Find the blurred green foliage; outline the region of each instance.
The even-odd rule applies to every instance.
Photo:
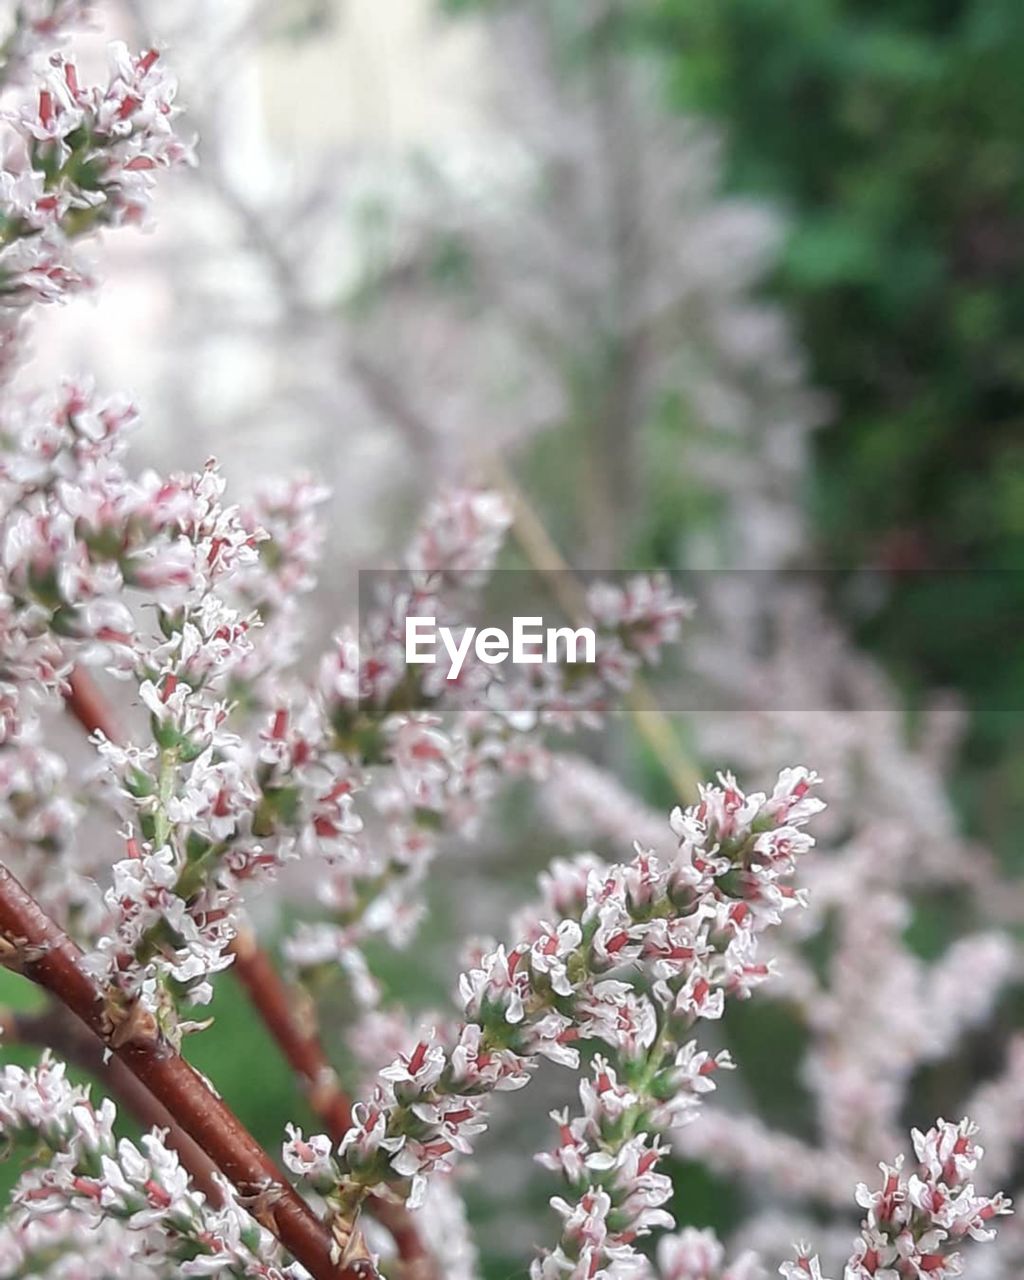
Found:
[[[834,423],[820,435],[812,506],[824,561],[842,567],[876,563],[898,569],[1006,570],[971,587],[969,574],[926,578],[880,613],[865,634],[915,687],[946,683],[965,692],[975,712],[963,798],[979,831],[996,843],[1024,810],[1024,746],[1019,709],[1024,703],[1024,659],[1018,639],[1024,606],[1024,6],[1018,0],[652,0],[640,10],[643,33],[668,61],[673,105],[709,116],[726,131],[731,187],[772,198],[790,219],[790,238],[774,284],[798,320],[816,383],[835,399]],[[947,620],[972,613],[984,625],[948,633]]]

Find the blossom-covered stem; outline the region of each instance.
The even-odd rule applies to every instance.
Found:
[[[329,1232],[278,1170],[274,1162],[203,1079],[166,1041],[149,1015],[139,1016],[108,998],[83,968],[81,951],[4,866],[0,865],[0,950],[4,963],[52,993],[95,1034],[165,1107],[180,1126],[203,1147],[241,1195],[255,1217],[272,1232],[316,1280],[363,1280],[376,1272],[363,1261],[346,1267],[335,1260],[336,1251]]]
[[[267,954],[259,945],[251,930],[242,928],[230,947],[235,959],[234,970],[265,1025],[294,1071],[304,1083],[307,1101],[335,1143],[342,1141],[352,1122],[351,1101],[341,1086],[323,1048],[311,1001],[296,1006],[296,993],[290,990]],[[411,1273],[426,1280],[437,1271],[408,1210],[404,1206],[371,1196],[367,1204],[374,1215],[392,1234],[399,1255]]]
[[[35,1014],[0,1010],[0,1025],[4,1042],[38,1046],[55,1050],[62,1058],[101,1080],[144,1129],[165,1130],[167,1145],[176,1151],[195,1186],[215,1205],[223,1203],[223,1192],[217,1176],[217,1167],[202,1148],[182,1129],[167,1110],[116,1056],[107,1060],[103,1044],[86,1030],[79,1021],[57,1005]]]
[[[296,993],[289,990],[277,969],[250,929],[241,929],[231,945],[235,971],[252,1004],[294,1072],[304,1084],[308,1103],[335,1141],[341,1140],[351,1124],[351,1104],[330,1064],[321,1041],[312,1003],[307,1001],[301,1009],[296,1004]],[[69,711],[89,734],[98,730],[113,743],[123,741],[123,734],[113,710],[86,670],[76,667],[69,680],[64,699]],[[433,1273],[433,1263],[406,1208],[373,1197],[369,1204],[376,1217],[392,1234],[401,1259],[425,1280]]]
[[[769,976],[770,966],[755,959],[755,936],[803,898],[790,882],[799,856],[813,845],[813,838],[799,829],[824,806],[808,793],[818,779],[804,768],[783,770],[772,794],[744,795],[730,775],[701,790],[701,804],[672,814],[671,824],[681,843],[671,863],[639,848],[631,863],[607,867],[590,858],[553,866],[541,905],[517,921],[518,944],[475,953],[473,966],[459,980],[464,1022],[442,1034],[432,1033],[381,1071],[371,1098],[353,1108],[353,1125],[333,1157],[326,1135],[307,1141],[295,1130],[285,1150],[285,1163],[328,1198],[343,1231],[369,1193],[390,1190],[406,1195],[411,1206],[423,1202],[428,1174],[449,1171],[487,1125],[487,1095],[526,1086],[541,1056],[578,1068],[580,1043],[598,1039],[634,1064],[640,1087],[625,1116],[632,1123],[634,1104],[649,1096],[659,1102],[650,1126],[659,1132],[686,1117],[709,1072],[722,1064],[684,1044],[668,1067],[661,1046],[684,1038],[696,1018],[719,1018],[727,993],[742,998]],[[637,1175],[644,1179],[661,1148],[641,1153],[646,1131],[625,1151],[625,1163],[637,1156]],[[615,1084],[596,1056],[596,1092],[603,1095]]]

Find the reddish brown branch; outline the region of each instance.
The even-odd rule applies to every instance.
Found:
[[[310,1105],[334,1141],[341,1141],[351,1124],[351,1104],[340,1085],[323,1049],[306,994],[290,990],[265,951],[259,946],[251,930],[242,928],[234,939],[231,949],[235,958],[234,971],[289,1064],[302,1082]]]
[[[217,1167],[207,1154],[177,1123],[168,1111],[117,1057],[106,1059],[103,1044],[60,1006],[53,1005],[40,1014],[6,1013],[0,1015],[5,1041],[54,1049],[66,1060],[97,1078],[122,1105],[144,1128],[165,1130],[167,1144],[175,1150],[194,1183],[214,1205],[223,1203],[223,1189],[217,1178]]]
[[[166,1109],[182,1130],[198,1143],[237,1190],[252,1212],[318,1280],[363,1280],[375,1271],[361,1262],[343,1267],[334,1261],[331,1234],[276,1167],[275,1163],[200,1075],[181,1057],[159,1032],[152,1019],[118,1017],[101,989],[83,968],[81,950],[47,914],[4,865],[0,864],[0,946],[6,963],[51,993],[83,1023]]]
[[[109,704],[88,674],[79,667],[71,671],[64,696],[65,704],[88,734],[100,730],[109,741],[117,743],[123,741],[123,732]]]
[[[234,940],[235,971],[256,1009],[290,1065],[303,1082],[309,1104],[334,1142],[341,1142],[351,1124],[351,1103],[341,1087],[325,1053],[307,996],[290,990],[249,929],[242,929]],[[408,1280],[432,1280],[437,1274],[436,1266],[422,1239],[409,1211],[402,1205],[371,1196],[367,1202],[373,1214],[392,1234]]]

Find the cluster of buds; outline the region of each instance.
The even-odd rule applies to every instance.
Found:
[[[243,527],[233,509],[222,506],[223,481],[212,466],[200,474],[159,477],[149,472],[137,478],[127,472],[122,458],[138,415],[128,401],[97,398],[88,387],[71,384],[55,400],[15,406],[3,424],[4,449],[0,456],[0,512],[5,583],[5,630],[20,642],[11,651],[33,654],[32,640],[46,629],[65,643],[63,651],[39,650],[36,669],[17,673],[52,686],[75,658],[128,667],[141,662],[129,592],[136,591],[158,604],[163,615],[171,618],[188,605],[196,609],[222,578],[253,559],[258,535]],[[188,639],[202,638],[196,628],[223,630],[228,621],[206,616],[182,634]],[[204,658],[210,665],[223,654],[221,648],[193,656],[193,666]]]
[[[69,384],[55,400],[12,404],[5,412],[0,470],[0,510],[4,574],[3,623],[12,675],[33,687],[52,690],[72,660],[66,644],[59,646],[57,638],[119,649],[133,631],[131,614],[123,599],[124,590],[138,572],[140,587],[148,584],[148,569],[160,558],[144,520],[155,496],[128,479],[120,459],[136,416],[130,405],[117,399],[99,400],[86,388]]]
[[[657,1264],[656,1275],[662,1280],[762,1280],[764,1271],[756,1254],[748,1250],[731,1262],[726,1262],[726,1251],[713,1231],[687,1228],[677,1234],[665,1236],[659,1241],[656,1254]]]
[[[727,997],[744,998],[770,975],[770,966],[757,957],[757,935],[800,901],[790,882],[800,855],[814,843],[802,826],[824,806],[809,793],[816,779],[804,769],[785,770],[771,795],[744,795],[731,777],[702,790],[700,805],[672,815],[672,826],[681,843],[677,863],[664,866],[654,854],[639,854],[620,878],[604,877],[594,940],[611,963],[641,965],[651,994],[626,992],[614,1024],[606,1012],[597,1026],[583,1030],[610,1045],[618,1070],[599,1054],[591,1065],[591,1078],[580,1083],[581,1115],[555,1114],[561,1140],[555,1150],[540,1157],[541,1163],[562,1176],[572,1196],[551,1201],[563,1221],[559,1247],[536,1260],[531,1274],[538,1280],[567,1276],[585,1278],[612,1266],[629,1275],[643,1264],[634,1243],[655,1228],[675,1225],[664,1207],[672,1193],[671,1180],[658,1168],[666,1151],[659,1136],[692,1120],[703,1096],[715,1089],[714,1073],[732,1065],[727,1052],[704,1053],[690,1036],[698,1020],[721,1018]],[[550,895],[564,904],[574,889],[569,882],[548,881]],[[594,903],[590,871],[581,921],[588,922]]]
[[[14,1189],[11,1213],[0,1236],[0,1256],[12,1265],[4,1274],[29,1274],[34,1258],[75,1254],[96,1230],[104,1232],[99,1258],[138,1257],[141,1275],[165,1274],[173,1264],[181,1275],[273,1278],[282,1274],[276,1265],[278,1251],[272,1237],[232,1199],[225,1184],[223,1207],[213,1209],[191,1185],[188,1176],[158,1130],[144,1135],[139,1145],[115,1135],[116,1107],[108,1100],[94,1107],[86,1089],[68,1082],[63,1064],[46,1056],[32,1070],[8,1065],[0,1076],[0,1138],[5,1144],[23,1143],[43,1147],[50,1162],[29,1168]]]
[[[89,270],[79,261],[74,242],[100,227],[142,222],[147,211],[155,171],[190,161],[190,148],[174,133],[174,80],[164,75],[156,50],[132,58],[125,45],[117,43],[110,46],[108,81],[101,87],[81,84],[75,62],[53,53],[48,70],[38,77],[36,101],[7,114],[8,133],[0,179],[4,207],[0,238],[0,299],[6,308],[19,308],[35,301],[52,302],[89,283]]]
[[[957,1124],[941,1120],[925,1134],[915,1129],[911,1135],[918,1168],[908,1176],[904,1174],[902,1157],[893,1166],[882,1164],[882,1187],[875,1191],[860,1183],[857,1189],[857,1202],[866,1212],[861,1232],[845,1269],[845,1280],[946,1280],[964,1273],[959,1247],[965,1240],[988,1241],[995,1237],[994,1219],[1011,1211],[1004,1195],[979,1196],[970,1180],[984,1152],[974,1140],[978,1128],[966,1119]],[[799,1246],[797,1260],[783,1264],[779,1272],[788,1280],[823,1280],[820,1264],[807,1247]]]
[[[48,53],[61,43],[72,30],[87,23],[93,7],[92,0],[19,0],[13,7],[10,25],[4,32],[0,49],[0,85],[7,86],[20,81],[25,75],[34,56]]]

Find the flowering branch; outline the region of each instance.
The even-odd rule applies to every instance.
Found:
[[[89,283],[89,273],[74,256],[73,243],[102,227],[139,223],[147,212],[154,171],[191,161],[191,150],[173,131],[175,82],[164,76],[155,49],[132,58],[122,43],[109,46],[109,81],[103,88],[81,85],[75,63],[53,53],[50,68],[40,79],[35,104],[22,107],[17,121],[23,155],[8,160],[0,232],[0,306],[19,309],[37,301],[54,301]]]
[[[237,978],[292,1069],[304,1084],[308,1103],[333,1139],[340,1142],[351,1124],[351,1104],[326,1056],[316,1023],[315,1004],[303,993],[288,989],[272,961],[249,928],[240,929],[230,946]],[[112,709],[86,670],[79,668],[71,673],[64,699],[69,710],[88,733],[99,731],[111,742],[120,742],[123,737]],[[400,1256],[413,1275],[427,1279],[434,1274],[433,1265],[415,1226],[402,1206],[372,1197],[370,1204],[375,1216],[391,1232]],[[182,1152],[183,1161],[192,1168],[187,1156]]]
[[[650,988],[603,1035],[619,1071],[604,1055],[595,1055],[590,1079],[579,1084],[583,1113],[571,1122],[567,1111],[555,1114],[561,1138],[555,1151],[539,1156],[540,1163],[563,1176],[571,1197],[551,1200],[563,1221],[559,1247],[537,1259],[530,1273],[535,1280],[552,1280],[567,1273],[589,1277],[605,1267],[629,1272],[640,1264],[634,1242],[655,1228],[675,1225],[664,1207],[672,1192],[671,1180],[657,1169],[665,1152],[659,1135],[692,1121],[702,1096],[714,1089],[714,1073],[733,1064],[728,1053],[699,1052],[691,1034],[698,1020],[721,1018],[726,997],[746,998],[771,972],[757,957],[757,936],[800,901],[790,883],[798,855],[814,843],[800,828],[824,805],[807,794],[816,778],[799,769],[783,773],[771,797],[742,794],[730,778],[720,787],[702,787],[700,806],[673,813],[672,826],[680,841],[678,862],[664,866],[652,853],[640,854],[617,885],[614,871],[598,894],[593,887],[601,872],[589,871],[580,923],[597,922],[597,931],[611,937],[606,949],[646,970]]]
[[[5,963],[51,993],[76,1015],[163,1105],[184,1131],[205,1149],[256,1216],[318,1280],[354,1280],[374,1274],[372,1267],[360,1262],[340,1268],[331,1235],[276,1168],[272,1160],[201,1077],[160,1034],[152,1017],[139,1014],[104,992],[84,970],[81,950],[45,913],[4,866],[0,865],[0,941]]]
[[[62,1058],[102,1080],[144,1128],[164,1130],[168,1146],[177,1153],[193,1182],[214,1205],[223,1201],[223,1189],[217,1167],[202,1148],[178,1124],[166,1109],[117,1057],[108,1058],[102,1042],[89,1033],[83,1025],[56,1005],[37,1014],[0,1012],[0,1033],[6,1043],[16,1043],[56,1050]]]
[[[579,1040],[600,1039],[631,1061],[636,1091],[627,1106],[628,1125],[616,1131],[630,1150],[624,1161],[643,1179],[659,1156],[641,1151],[645,1135],[638,1128],[648,1110],[663,1125],[687,1111],[719,1061],[693,1055],[693,1046],[674,1047],[697,1018],[719,1017],[726,991],[744,995],[767,976],[768,967],[755,961],[751,937],[799,900],[789,882],[797,856],[814,842],[800,829],[823,805],[808,795],[815,776],[800,768],[783,773],[772,795],[743,795],[731,779],[702,791],[701,804],[672,817],[681,844],[677,858],[667,865],[644,851],[622,866],[603,868],[589,860],[554,868],[543,907],[520,925],[521,943],[484,954],[459,983],[465,1021],[449,1040],[425,1039],[381,1072],[371,1100],[353,1108],[353,1125],[333,1156],[327,1138],[305,1141],[296,1133],[285,1149],[286,1164],[328,1198],[344,1235],[369,1191],[400,1193],[413,1205],[423,1202],[428,1174],[450,1170],[457,1154],[471,1151],[474,1138],[486,1128],[485,1097],[526,1085],[540,1056],[576,1068]],[[626,1215],[619,1228],[624,1244],[660,1218]],[[613,1092],[606,1064],[597,1059],[595,1097]],[[586,1193],[584,1213],[613,1207]],[[543,1263],[536,1275],[558,1274],[566,1255],[562,1250],[550,1272]],[[623,1204],[638,1193],[632,1184],[624,1190]]]

